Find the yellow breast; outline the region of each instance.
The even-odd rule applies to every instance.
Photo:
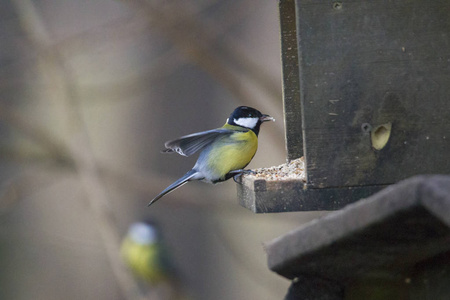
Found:
[[[226,137],[215,142],[216,144],[210,152],[208,162],[209,168],[217,174],[220,174],[221,179],[223,180],[226,174],[233,170],[243,169],[247,166],[254,156],[257,150],[258,142],[257,137],[253,131],[250,130],[246,131],[237,131],[230,136]],[[232,126],[228,125],[228,127],[236,127]]]
[[[125,262],[135,275],[141,279],[149,282],[155,284],[161,281],[165,280],[167,275],[164,270],[160,266],[158,249],[157,245],[141,245],[134,242],[129,239],[125,239],[121,246],[121,255]]]

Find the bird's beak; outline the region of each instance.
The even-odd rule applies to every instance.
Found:
[[[264,114],[259,118],[261,119],[258,119],[262,122],[270,121],[274,121],[276,120],[272,117],[268,115]]]

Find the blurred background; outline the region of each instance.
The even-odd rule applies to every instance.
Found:
[[[115,0],[11,0],[0,3],[0,299],[165,299],[164,293],[152,293],[131,275],[120,259],[119,246],[130,224],[144,219],[159,223],[169,256],[189,299],[282,299],[290,283],[267,269],[264,243],[316,217],[319,213],[289,213],[257,216],[237,204],[235,183],[231,180],[217,186],[197,182],[191,183],[168,195],[150,208],[145,205],[165,187],[193,167],[196,157],[159,154],[165,141],[187,134],[222,126],[236,105],[249,105],[276,118],[277,122],[262,125],[258,151],[249,168],[276,166],[285,162],[278,10],[277,1],[235,0],[231,1],[203,0],[173,1]]]

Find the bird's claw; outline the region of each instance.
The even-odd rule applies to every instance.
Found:
[[[250,174],[256,174],[256,172],[252,170],[248,169],[249,170],[243,170],[235,175],[233,176],[233,180],[238,184],[242,184],[242,181],[238,181],[238,178],[245,174],[247,175]]]

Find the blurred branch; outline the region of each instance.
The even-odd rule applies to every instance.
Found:
[[[205,18],[199,18],[198,15],[190,15],[186,14],[186,7],[192,6],[190,1],[173,1],[172,11],[181,12],[184,14],[178,16],[184,28],[188,23],[189,25],[186,31],[193,30],[192,35],[201,37],[207,46],[213,53],[220,52],[223,57],[237,69],[255,83],[261,89],[272,98],[275,103],[281,99],[281,81],[271,77],[265,69],[259,64],[252,59],[251,55],[240,47],[241,43],[236,40],[233,35],[225,34],[228,27],[248,18],[250,14],[255,12],[255,1],[244,0],[232,3],[233,7],[227,10],[229,15],[223,18],[223,22],[215,20],[211,21]],[[203,20],[199,23],[197,20]],[[225,12],[220,15],[224,16]]]
[[[60,165],[71,168],[74,168],[74,160],[66,143],[42,128],[31,122],[22,114],[9,107],[4,106],[0,102],[0,115],[4,120],[15,128],[20,130],[38,144],[48,150],[51,158],[60,163]],[[151,196],[162,187],[171,183],[172,178],[163,177],[159,174],[139,174],[134,170],[113,170],[109,167],[96,161],[97,165],[97,169],[103,179],[110,183],[111,181],[118,187],[140,191],[146,195]],[[212,201],[208,200],[216,198],[215,193],[195,185],[187,185],[184,190],[183,196],[188,195],[190,197],[182,197],[181,194],[174,193],[168,196],[172,198],[168,205],[178,206],[183,205],[190,206],[194,205],[196,209],[211,209]],[[64,74],[67,72],[59,65],[64,65],[61,55],[59,53],[62,44],[69,45],[64,43],[57,43],[52,46],[41,44],[38,49],[38,55],[43,59],[50,60],[49,64],[55,68],[59,69],[58,74]],[[158,70],[166,71],[171,69],[165,67],[168,63],[174,67],[178,63],[171,52],[161,55],[152,66]],[[126,36],[129,31],[135,30],[139,31],[148,28],[141,22],[137,22],[138,25],[127,26],[119,36]],[[240,210],[237,206],[228,202],[220,201],[221,210],[234,212]],[[157,73],[153,70],[147,77],[137,77],[141,82],[145,82]],[[56,65],[51,61],[56,57],[60,62]],[[79,35],[80,39],[88,33],[88,30]],[[50,39],[46,37],[42,39],[50,44]],[[132,83],[137,78],[132,78],[127,82]],[[37,43],[40,43],[39,39],[33,36]],[[64,80],[66,83],[74,78]],[[75,37],[72,42],[77,44]],[[42,25],[36,28],[41,28],[40,32],[42,32]],[[74,97],[79,99],[79,95],[74,95]],[[195,12],[190,14],[195,17]],[[154,23],[150,20],[149,25]],[[73,109],[67,108],[69,112]],[[113,88],[117,84],[112,84]],[[63,88],[67,91],[67,86]]]
[[[73,49],[81,52],[80,48],[88,44],[91,49],[94,44],[117,43],[122,39],[129,41],[129,37],[155,28],[162,32],[185,57],[207,72],[227,89],[242,103],[248,103],[269,114],[275,111],[279,111],[281,104],[281,81],[272,79],[260,65],[254,62],[249,54],[239,47],[239,43],[231,36],[226,34],[227,28],[247,16],[253,8],[253,2],[247,0],[240,1],[227,11],[233,12],[225,25],[222,21],[219,26],[217,20],[208,20],[199,15],[217,1],[205,2],[199,6],[193,5],[188,1],[171,1],[167,2],[138,0],[123,0],[126,4],[130,3],[136,7],[136,15],[118,18],[96,27],[88,29],[56,43],[50,44],[42,25],[37,27],[43,40],[47,40],[39,50],[40,56],[52,56],[55,52],[70,56]],[[89,96],[100,95],[107,100],[128,98],[130,94],[139,92],[141,88],[147,88],[149,81],[169,75],[178,66],[183,62],[180,56],[176,56],[173,51],[169,50],[160,55],[155,62],[149,61],[149,71],[123,80],[119,82],[109,83],[107,87],[97,85],[83,87],[83,94]],[[283,134],[283,124],[280,120],[265,130],[271,137],[275,145],[284,145]],[[262,93],[268,95],[274,101],[267,101],[267,97],[258,96],[253,93],[241,82],[242,74],[252,81]],[[280,151],[284,151],[284,147],[280,147]]]
[[[161,13],[167,19],[161,28],[164,32],[168,32],[172,30],[176,30],[181,32],[181,43],[196,44],[199,48],[195,51],[211,53],[216,62],[226,61],[224,67],[230,70],[230,64],[256,83],[258,87],[271,97],[274,102],[281,100],[281,81],[274,81],[264,69],[257,63],[253,61],[250,55],[241,49],[239,49],[239,43],[229,35],[224,34],[227,27],[221,21],[220,23],[215,20],[211,22],[199,17],[197,12],[195,15],[186,13],[187,12],[191,2],[187,1],[173,1],[171,5],[165,8],[157,3],[151,5],[155,1],[141,0],[135,0],[148,3],[150,9],[157,13]],[[254,11],[254,2],[246,0],[237,2],[238,6],[228,10],[234,12],[228,22],[238,22],[248,16],[248,10]],[[180,36],[174,35],[169,35],[179,39]],[[195,43],[193,43],[193,37],[197,37]],[[158,20],[152,18],[157,24]]]
[[[60,45],[53,44],[38,13],[31,0],[14,0],[25,30],[28,34],[30,40],[37,50],[39,58],[45,61],[45,67],[51,69],[49,73],[60,78],[64,97],[67,103],[66,112],[72,127],[72,136],[64,141],[32,123],[16,111],[0,103],[0,118],[13,127],[19,130],[48,151],[50,160],[54,160],[61,165],[76,171],[84,187],[93,212],[97,219],[98,225],[111,266],[123,293],[130,299],[143,298],[136,284],[118,256],[119,237],[114,219],[114,215],[109,205],[109,197],[106,184],[111,183],[119,187],[141,191],[147,195],[151,195],[162,186],[167,185],[172,179],[162,178],[160,174],[138,174],[132,170],[114,170],[100,163],[95,157],[90,144],[89,134],[81,113],[81,99],[73,74],[66,64],[62,55]],[[224,30],[210,22],[202,24],[195,18],[196,14],[186,15],[181,2],[176,3],[177,9],[166,10],[168,6],[153,6],[138,0],[130,1],[150,6],[145,10],[150,17],[149,24],[154,24],[170,37],[176,48],[230,90],[240,101],[249,103],[258,107],[263,106],[265,113],[276,110],[276,101],[281,98],[281,89],[269,76],[242,51],[237,50],[235,41],[228,37],[218,40]],[[238,206],[221,201],[216,203],[210,200],[217,198],[217,193],[194,186],[184,188],[183,194],[171,194],[172,201],[166,203],[176,206],[183,204],[187,206],[195,205],[201,208],[213,208],[222,213],[226,211],[239,212]],[[144,83],[157,74],[160,76],[160,69],[167,73],[178,65],[180,61],[173,58],[173,51],[163,54],[156,62],[151,73],[136,77]],[[237,70],[245,74],[264,91],[273,98],[274,102],[264,104],[245,89],[236,75]],[[240,264],[247,261],[238,255],[237,247],[227,243],[231,248],[230,253]],[[132,78],[124,82],[119,82],[125,86],[134,85],[129,90],[134,90],[136,78]],[[11,189],[5,198],[17,198],[15,189]],[[198,43],[191,36],[199,36],[205,39]],[[219,232],[219,237],[229,240],[223,232]],[[250,266],[244,265],[243,268],[252,271]],[[235,14],[235,19],[239,19],[239,14]],[[25,157],[31,154],[21,153]]]
[[[247,277],[252,279],[256,283],[265,288],[269,293],[273,293],[276,289],[277,283],[272,280],[267,279],[256,267],[257,263],[253,262],[250,256],[244,254],[241,246],[237,245],[234,239],[229,236],[226,232],[222,225],[218,222],[214,220],[215,226],[214,233],[216,237],[225,250],[235,262],[240,269],[247,274]]]
[[[0,100],[0,119],[7,124],[8,124],[13,128],[23,133],[34,142],[42,146],[56,162],[63,163],[68,165],[72,165],[72,158],[68,154],[68,150],[66,145],[52,136],[42,128],[32,123],[20,113],[13,109],[7,106]],[[20,155],[22,152],[15,152],[16,155]]]
[[[42,163],[48,161],[55,162],[57,166],[71,170],[74,170],[75,163],[71,152],[64,142],[54,135],[34,123],[11,107],[7,106],[0,100],[0,119],[12,128],[19,131],[45,150],[48,154],[26,152],[16,148],[2,149],[2,158],[8,157],[29,165],[30,162]],[[149,199],[162,189],[160,188],[172,184],[173,178],[154,173],[146,172],[144,175],[136,170],[114,169],[109,166],[96,161],[97,170],[99,175],[106,183],[119,188],[143,193]],[[172,199],[166,203],[177,207],[184,206],[188,207],[192,206],[195,209],[218,209],[222,212],[230,211],[235,214],[240,208],[225,201],[219,201],[216,203],[210,199],[215,199],[218,194],[211,189],[206,189],[194,184],[183,187],[183,193],[172,193],[168,196]]]
[[[138,0],[122,0],[126,3],[129,3],[135,6],[137,10],[146,13],[156,28],[168,38],[178,50],[229,90],[233,95],[243,103],[248,103],[257,107],[262,107],[262,110],[268,112],[278,110],[278,103],[281,103],[281,80],[276,85],[258,65],[251,62],[248,55],[235,49],[234,44],[216,40],[211,24],[200,24],[197,19],[183,13],[183,2],[179,1],[174,6],[166,5],[161,5],[161,2],[154,3],[154,1]],[[257,84],[259,89],[266,92],[274,100],[270,102],[262,102],[260,98],[255,96],[250,92],[246,90],[234,70],[230,66],[236,67],[245,74]],[[277,128],[282,132],[282,124],[278,123]]]
[[[167,25],[177,30],[181,30],[185,33],[189,43],[193,42],[191,38],[196,37],[196,43],[200,37],[200,41],[205,47],[206,51],[215,54],[220,54],[215,58],[218,60],[225,60],[232,65],[256,84],[276,101],[280,99],[281,93],[281,82],[273,78],[257,63],[239,46],[241,45],[231,34],[226,34],[229,27],[246,19],[249,15],[255,11],[255,2],[246,0],[229,3],[223,3],[220,5],[232,5],[232,7],[221,13],[222,20],[218,21],[215,17],[212,21],[200,15],[205,8],[197,5],[193,5],[191,1],[169,1],[162,7],[161,2],[145,0],[137,0],[148,3],[152,9],[158,8],[162,11],[173,16],[171,23]],[[218,0],[207,3],[211,6],[217,4]]]
[[[108,196],[105,188],[98,174],[96,162],[91,149],[87,132],[82,119],[74,84],[75,79],[64,64],[64,60],[56,50],[44,57],[43,73],[52,75],[60,80],[62,95],[71,106],[67,110],[68,117],[74,131],[74,137],[68,141],[67,151],[72,158],[81,182],[84,186],[92,211],[96,218],[98,227],[111,267],[122,292],[127,299],[145,299],[131,274],[120,257],[120,239],[114,223],[114,216],[108,205]],[[33,46],[39,51],[50,47],[50,38],[43,21],[39,13],[31,0],[14,0],[20,21]]]
[[[179,67],[183,64],[183,58],[178,55],[172,50],[168,50],[149,62],[148,67],[144,72],[136,74],[127,78],[122,78],[116,82],[108,82],[107,86],[103,85],[97,85],[83,86],[83,94],[85,94],[88,99],[104,99],[110,103],[113,101],[122,101],[125,99],[130,99],[133,95],[148,91],[150,83],[157,80],[164,80],[164,78],[169,76]],[[95,103],[100,100],[96,100]]]
[[[233,12],[226,19],[228,23],[221,22],[219,27],[217,20],[210,21],[200,16],[203,10],[207,10],[215,1],[200,5],[193,5],[188,1],[174,1],[170,2],[138,0],[122,0],[126,3],[130,3],[143,9],[146,15],[145,20],[136,16],[120,17],[99,26],[82,31],[63,40],[51,43],[49,38],[43,26],[36,21],[34,15],[29,8],[23,6],[21,11],[25,13],[24,22],[37,26],[34,33],[28,37],[33,40],[36,35],[45,41],[40,50],[41,54],[55,50],[60,53],[70,54],[71,50],[81,51],[80,47],[84,45],[103,44],[107,42],[117,43],[120,39],[127,39],[150,29],[157,28],[168,37],[175,47],[217,80],[222,83],[243,102],[248,100],[254,104],[261,104],[259,99],[254,99],[241,91],[241,85],[237,79],[233,80],[236,71],[243,73],[259,87],[265,94],[270,95],[276,106],[281,98],[281,82],[271,77],[259,64],[254,62],[246,50],[241,49],[239,43],[232,36],[224,34],[228,28],[248,16],[253,10],[254,3],[247,0],[237,2],[233,8],[227,10]],[[268,106],[267,112],[277,109],[274,105],[262,104]],[[23,0],[16,0],[17,4]],[[135,10],[139,14],[141,10]]]

